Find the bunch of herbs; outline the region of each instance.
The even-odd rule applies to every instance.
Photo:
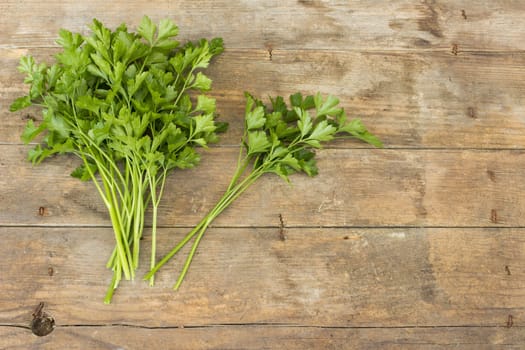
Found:
[[[28,95],[16,99],[11,106],[11,112],[33,105],[41,107],[43,119],[39,126],[29,119],[22,136],[23,141],[28,144],[43,133],[37,144],[29,153],[28,158],[34,165],[55,154],[74,154],[82,160],[82,165],[72,172],[72,176],[85,180],[92,180],[109,213],[114,233],[115,247],[107,265],[114,273],[104,301],[108,303],[122,278],[133,279],[139,262],[140,240],[143,234],[146,209],[151,205],[152,219],[151,269],[155,265],[157,215],[167,176],[170,170],[190,168],[198,164],[200,157],[195,148],[217,141],[217,133],[225,128],[225,124],[215,121],[215,100],[204,93],[211,89],[211,80],[201,71],[207,68],[212,58],[223,51],[222,39],[218,38],[180,45],[175,39],[178,33],[178,27],[168,19],[161,20],[157,26],[145,15],[136,32],[130,32],[124,23],[113,31],[95,19],[91,27],[92,34],[86,36],[61,29],[57,42],[62,48],[53,65],[37,64],[32,56],[22,57],[19,70],[26,75],[25,82],[30,86]],[[148,280],[153,283],[153,275]]]
[[[318,174],[314,150],[321,149],[324,143],[340,138],[353,137],[377,147],[382,147],[381,141],[367,130],[360,119],[349,119],[343,108],[339,107],[339,99],[333,96],[322,97],[320,93],[304,97],[299,92],[289,97],[290,107],[281,96],[271,100],[271,107],[267,107],[259,100],[246,93],[245,124],[236,170],[223,196],[202,220],[167,254],[146,274],[145,279],[149,279],[190,241],[194,238],[191,248],[174,287],[178,289],[183,281],[202,238],[210,224],[243,193],[263,175],[269,173],[276,174],[287,182],[293,173],[304,173],[311,177]]]

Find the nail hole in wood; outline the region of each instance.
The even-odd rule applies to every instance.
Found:
[[[456,56],[458,55],[459,49],[458,51],[458,46],[457,44],[453,44],[451,52]]]
[[[498,215],[496,210],[492,208],[491,213],[490,219],[492,223],[498,223]]]
[[[492,182],[495,182],[496,181],[496,177],[495,172],[491,170],[487,170],[487,174],[489,178]]]
[[[513,325],[513,317],[512,315],[508,315],[506,327],[509,328],[511,328]]]
[[[475,119],[477,118],[477,116],[475,108],[471,107],[468,107],[467,110],[467,114],[470,118]]]
[[[285,241],[286,239],[285,231],[284,229],[285,227],[283,218],[282,214],[279,214],[279,238],[281,241]]]

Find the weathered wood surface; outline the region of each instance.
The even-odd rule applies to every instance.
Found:
[[[521,150],[390,150],[352,149],[326,149],[318,152],[319,175],[314,178],[294,174],[291,186],[272,175],[266,176],[240,198],[213,223],[217,226],[240,227],[277,226],[280,213],[288,226],[369,227],[407,226],[476,227],[525,227],[525,152]],[[83,183],[68,175],[80,164],[74,157],[59,157],[34,167],[25,161],[27,146],[0,146],[0,153],[6,157],[0,163],[3,176],[0,180],[0,224],[7,226],[30,225],[110,225],[105,207],[91,183]],[[196,224],[219,199],[225,190],[234,171],[238,150],[230,147],[204,150],[200,167],[191,170],[177,171],[169,178],[160,211],[159,224],[163,226],[190,226]],[[13,179],[18,177],[17,186],[13,186]],[[40,206],[46,210],[39,214]]]
[[[290,349],[294,350],[313,349],[340,350],[345,349],[360,349],[365,350],[388,349],[411,350],[427,349],[438,350],[454,349],[477,350],[520,350],[525,339],[523,330],[517,328],[509,329],[501,327],[480,328],[465,327],[443,328],[359,328],[355,329],[308,327],[290,327],[265,325],[261,326],[236,325],[196,327],[179,329],[174,328],[149,329],[121,326],[109,326],[103,327],[92,327],[84,326],[60,328],[47,337],[36,339],[27,338],[21,328],[0,328],[0,337],[10,340],[10,349],[17,350],[35,349],[54,350],[57,343],[67,344],[67,348],[72,350],[97,349],[103,350],[126,349],[167,349],[174,348],[183,350],[202,349],[236,349],[243,350],[276,349]],[[121,339],[115,338],[115,334],[119,334]]]
[[[10,349],[37,349],[54,350],[57,343],[68,345],[67,349],[76,350],[109,350],[127,348],[128,344],[134,344],[136,349],[237,349],[241,350],[280,349],[300,350],[305,349],[326,349],[330,350],[353,349],[374,350],[380,348],[407,350],[431,349],[506,350],[520,350],[525,340],[524,332],[518,328],[488,327],[483,329],[468,327],[438,328],[361,328],[353,329],[305,327],[230,325],[178,329],[174,328],[149,329],[109,325],[105,327],[91,327],[85,326],[69,327],[58,330],[47,337],[36,339],[29,339],[24,336],[24,330],[19,328],[0,329],[0,337],[5,338]],[[115,334],[119,334],[121,338],[115,338]]]
[[[217,98],[218,111],[223,119],[231,124],[230,131],[223,136],[222,144],[237,144],[242,132],[242,115],[244,108],[244,90],[265,98],[269,95],[288,95],[296,91],[337,95],[350,115],[359,117],[391,148],[523,148],[525,130],[523,97],[525,93],[525,55],[502,53],[467,53],[456,56],[449,52],[374,52],[291,50],[273,50],[271,62],[267,50],[239,50],[229,49],[208,70],[214,82],[214,90],[210,93]],[[22,82],[22,76],[16,69],[20,56],[33,53],[39,61],[50,62],[56,49],[0,49],[0,65],[6,68],[0,72],[0,121],[3,126],[0,132],[0,142],[20,143],[19,136],[28,113],[38,120],[36,110],[21,111],[15,114],[7,112],[8,106],[15,98],[24,94],[26,88]],[[367,147],[363,144],[355,142],[351,147]]]
[[[345,1],[132,1],[2,1],[0,5],[0,257],[0,349],[123,349],[163,348],[192,349],[422,349],[524,349],[525,289],[525,163],[524,71],[525,3],[518,1]],[[125,22],[134,28],[145,13],[157,20],[168,15],[181,27],[181,39],[222,36],[228,49],[209,68],[221,117],[232,125],[220,144],[203,153],[202,168],[172,174],[160,214],[159,255],[204,215],[222,193],[233,170],[242,123],[243,90],[259,95],[324,92],[338,95],[350,114],[359,116],[385,143],[385,150],[375,150],[355,141],[341,141],[318,153],[321,174],[313,179],[294,175],[292,187],[271,176],[265,177],[220,217],[206,235],[183,288],[176,294],[170,289],[183,256],[160,273],[153,289],[141,281],[123,282],[112,305],[103,305],[101,301],[111,274],[103,267],[113,245],[108,217],[91,184],[76,181],[67,176],[79,161],[70,157],[56,158],[34,168],[24,160],[27,149],[18,139],[28,113],[8,113],[8,105],[26,89],[16,68],[19,58],[28,53],[48,62],[58,50],[54,42],[59,28],[85,32],[93,16],[112,26]],[[34,337],[28,327],[39,301],[56,320],[57,329],[46,337]],[[286,241],[279,238],[279,213],[284,218]],[[149,238],[144,238],[143,260],[147,257]],[[38,110],[27,111],[38,120]],[[139,276],[146,271],[144,260]]]
[[[112,247],[112,233],[110,228],[24,228],[3,228],[1,254],[2,284],[0,324],[28,325],[35,300],[46,300],[48,309],[62,326],[124,324],[136,327],[204,326],[208,324],[281,324],[285,326],[333,327],[424,327],[471,326],[488,327],[505,326],[509,315],[513,316],[517,327],[525,315],[525,280],[522,262],[525,258],[525,229],[500,229],[398,228],[394,229],[296,228],[285,229],[286,240],[281,240],[279,228],[258,228],[250,229],[216,228],[208,231],[183,287],[175,294],[171,289],[182,261],[182,256],[160,272],[153,289],[139,279],[133,282],[123,282],[110,306],[100,303],[112,274],[103,267]],[[159,255],[166,251],[186,230],[162,228],[159,240]],[[149,240],[144,239],[142,265],[138,277],[146,273]]]
[[[521,50],[525,48],[523,41],[525,6],[523,2],[509,0],[472,2],[461,0],[427,0],[416,2],[405,0],[383,1],[347,0],[249,1],[208,0],[196,2],[189,0],[159,0],[152,6],[152,2],[119,0],[115,1],[93,0],[80,4],[74,0],[57,1],[13,0],[4,0],[0,6],[0,12],[6,14],[0,23],[0,41],[2,47],[45,47],[53,45],[59,28],[65,27],[75,31],[87,31],[93,16],[114,27],[125,21],[131,28],[146,13],[154,19],[159,19],[168,15],[178,23],[184,38],[194,39],[202,37],[221,36],[226,40],[228,47],[253,49],[267,47],[289,49],[305,48],[313,50],[400,50],[408,49],[423,50],[436,48],[449,50],[455,42],[461,50]]]

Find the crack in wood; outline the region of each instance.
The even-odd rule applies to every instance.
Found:
[[[279,214],[279,237],[281,241],[285,241],[286,239],[285,230],[285,226],[282,214]]]
[[[355,329],[397,329],[401,330],[406,329],[432,329],[436,328],[447,329],[492,329],[509,328],[508,323],[504,325],[410,325],[388,326],[348,326],[326,325],[305,325],[297,324],[256,322],[254,323],[220,323],[214,324],[192,325],[155,326],[137,325],[120,323],[98,324],[69,324],[55,325],[55,328],[94,328],[117,327],[127,328],[148,329],[154,330],[157,329],[198,329],[228,327],[265,327],[288,328],[334,329],[346,329],[350,330]],[[31,328],[27,326],[14,324],[0,324],[0,327],[17,328],[30,330]],[[514,316],[508,315],[507,321],[511,323],[511,328],[525,328],[525,326],[516,326],[513,322]]]

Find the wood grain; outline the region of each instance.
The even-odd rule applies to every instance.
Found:
[[[525,77],[522,68],[525,64],[525,55],[490,53],[469,53],[456,56],[449,53],[415,53],[363,52],[290,50],[274,50],[270,61],[265,50],[228,50],[211,65],[208,71],[215,84],[211,94],[216,97],[220,119],[230,123],[229,132],[223,135],[221,145],[231,145],[239,143],[243,127],[244,99],[243,92],[248,91],[267,100],[267,96],[289,95],[298,91],[308,94],[319,92],[338,96],[351,117],[361,117],[369,129],[380,137],[388,148],[525,148],[525,110],[522,101],[525,90]],[[3,126],[0,130],[0,143],[20,143],[20,135],[29,115],[38,120],[42,117],[36,108],[13,113],[7,111],[9,104],[16,98],[26,93],[22,75],[16,69],[20,57],[28,53],[37,55],[39,61],[51,62],[51,56],[57,51],[52,49],[0,49],[0,64],[6,68],[0,71],[0,121]],[[359,148],[367,145],[357,142],[348,142],[345,147]]]
[[[224,349],[524,349],[523,321],[525,317],[525,151],[524,65],[525,5],[524,1],[404,0],[195,1],[181,0],[140,1],[4,0],[0,4],[0,263],[0,349],[132,349],[139,348]],[[176,172],[169,178],[165,200],[160,209],[159,255],[167,251],[219,198],[232,174],[243,123],[243,90],[261,97],[290,94],[296,91],[337,95],[351,116],[360,116],[368,127],[384,141],[386,148],[380,151],[352,140],[338,142],[317,153],[321,174],[314,179],[294,175],[292,187],[269,175],[263,178],[220,217],[205,236],[185,283],[177,294],[170,290],[187,250],[160,272],[152,289],[140,280],[122,283],[111,306],[101,304],[111,273],[103,267],[114,243],[105,209],[91,183],[81,183],[67,175],[79,162],[71,157],[58,157],[34,168],[25,161],[27,149],[18,138],[28,118],[40,119],[38,109],[8,113],[9,103],[26,91],[16,67],[21,56],[28,54],[49,62],[58,49],[54,42],[59,28],[89,33],[88,24],[94,16],[113,28],[124,21],[134,30],[144,13],[156,20],[169,16],[179,25],[181,41],[222,36],[227,49],[209,69],[221,118],[231,124],[221,143],[204,152],[201,168]],[[34,337],[28,328],[34,309],[42,301],[58,327],[47,337]],[[139,276],[147,271],[149,236],[147,228]],[[280,231],[279,214],[283,220],[285,241]]]
[[[371,227],[381,226],[506,227],[525,226],[525,155],[524,151],[442,150],[422,150],[326,149],[318,152],[318,166],[321,174],[314,178],[298,175],[292,176],[292,186],[269,174],[258,181],[215,221],[215,225],[226,227],[278,226],[280,213],[288,226]],[[0,224],[9,226],[26,225],[72,225],[109,226],[106,210],[90,182],[83,183],[68,175],[79,163],[77,159],[70,157],[58,157],[34,167],[25,160],[27,147],[0,146],[0,170],[3,176],[0,180]],[[234,148],[214,148],[204,152],[200,166],[194,169],[175,171],[169,178],[163,200],[159,209],[159,225],[164,226],[191,226],[196,224],[222,195],[233,173],[238,151]],[[38,213],[41,206],[45,208],[43,214]]]
[[[46,303],[45,311],[55,318],[57,326],[89,325],[98,326],[111,324],[141,327],[186,327],[211,325],[272,324],[326,328],[349,327],[504,327],[510,314],[517,328],[525,316],[525,282],[523,264],[525,257],[525,229],[399,229],[286,228],[284,241],[280,240],[278,228],[225,229],[211,229],[204,238],[186,280],[178,292],[170,290],[187,250],[157,274],[156,285],[152,288],[139,279],[121,284],[110,306],[101,302],[112,274],[103,267],[113,247],[113,236],[110,228],[25,228],[1,228],[0,294],[0,323],[26,327],[38,302]],[[170,249],[184,231],[177,229],[162,229],[159,233],[159,256]],[[142,258],[138,276],[143,275],[147,270],[149,239],[142,240]]]
[[[348,329],[343,328],[295,327],[263,325],[222,326],[173,329],[149,329],[108,325],[99,327],[77,327],[58,328],[49,337],[39,338],[29,335],[25,329],[0,327],[0,345],[15,350],[21,350],[37,348],[44,350],[56,349],[56,344],[65,345],[72,350],[83,350],[87,348],[94,350],[111,350],[124,348],[128,350],[151,348],[159,349],[166,348],[189,349],[284,349],[299,350],[316,348],[329,350],[354,349],[366,350],[387,349],[413,350],[424,349],[507,350],[519,350],[525,341],[523,329],[496,327],[483,329],[468,327],[440,328]]]
[[[94,16],[113,28],[125,21],[131,27],[136,27],[145,13],[156,20],[166,17],[172,18],[180,27],[182,37],[192,39],[215,36],[222,36],[231,48],[338,50],[364,49],[368,51],[387,48],[393,50],[420,50],[437,49],[449,51],[455,43],[460,51],[473,50],[521,50],[525,48],[522,38],[525,31],[525,25],[521,19],[525,16],[525,5],[519,1],[495,1],[474,3],[457,0],[450,1],[438,0],[416,2],[400,0],[387,2],[358,0],[346,1],[335,0],[327,1],[310,0],[302,1],[249,1],[235,2],[223,0],[218,1],[158,0],[153,7],[149,2],[120,0],[111,2],[95,0],[80,4],[73,0],[59,1],[55,0],[43,2],[32,0],[23,1],[7,0],[0,3],[0,13],[9,14],[0,21],[0,42],[2,47],[52,47],[59,28],[85,32]]]

